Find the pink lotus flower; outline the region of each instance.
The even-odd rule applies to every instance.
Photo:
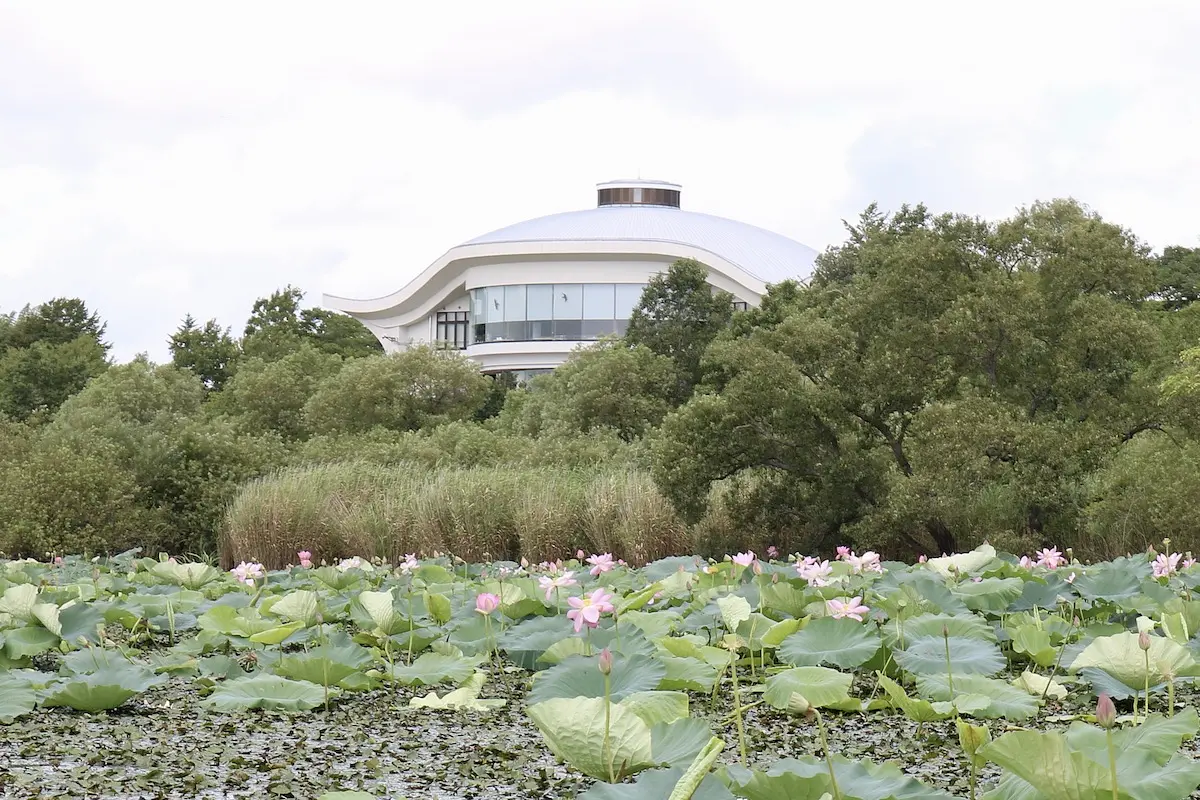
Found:
[[[1152,568],[1154,577],[1158,578],[1167,577],[1178,570],[1183,555],[1179,553],[1168,554],[1159,554],[1153,563]]]
[[[53,562],[55,566],[62,566],[64,562],[63,557],[57,556]]]
[[[922,564],[927,563],[928,559],[926,555],[922,554],[918,557],[918,563]]]
[[[615,595],[608,593],[602,588],[598,588],[589,595],[568,598],[568,602],[571,607],[567,614],[567,618],[573,622],[576,633],[580,632],[584,625],[593,628],[597,627],[602,614],[614,612],[614,607],[611,601]]]
[[[881,560],[879,555],[873,551],[868,551],[860,556],[856,556],[852,551],[845,559],[851,566],[855,573],[859,573],[867,571],[882,572]]]
[[[1189,557],[1183,560],[1180,565],[1180,570],[1186,570],[1194,566],[1197,562],[1195,558]]]
[[[1045,548],[1037,552],[1037,565],[1052,569],[1056,569],[1068,562],[1060,551],[1056,548]]]
[[[749,567],[755,562],[756,558],[753,551],[749,551],[744,553],[739,553],[731,557],[732,562],[737,565],[743,567]]]
[[[404,560],[399,563],[398,568],[402,575],[407,575],[409,574],[420,565],[414,553],[405,554]]]
[[[302,550],[297,553],[301,568],[310,568],[314,565],[311,559],[312,555],[310,551]]]
[[[846,546],[839,546],[835,549],[837,554],[835,560],[844,560],[852,555],[852,550]]]
[[[828,560],[821,561],[810,556],[797,564],[797,570],[801,578],[805,579],[811,586],[828,586],[827,579],[832,572],[832,567]]]
[[[582,561],[585,556],[585,551],[579,548],[576,553],[576,559]]]
[[[230,571],[238,581],[247,585],[254,586],[254,581],[265,577],[265,568],[261,563],[255,562],[241,562],[238,566]]]
[[[610,552],[591,556],[587,558],[587,563],[593,565],[589,573],[595,577],[614,569],[616,565]]]
[[[476,611],[486,616],[495,611],[500,605],[500,599],[496,594],[490,593],[480,593],[476,598]]]
[[[1026,569],[1031,569],[1035,566],[1035,562],[1027,556],[1022,556],[1019,561],[1019,567]]]
[[[578,581],[573,578],[574,571],[567,571],[553,578],[546,576],[539,577],[539,588],[545,592],[546,601],[549,602],[554,591],[571,586],[578,585]]]
[[[826,601],[827,610],[830,616],[836,619],[845,618],[851,618],[862,623],[870,608],[861,603],[863,597],[857,596],[847,601],[832,599]]]

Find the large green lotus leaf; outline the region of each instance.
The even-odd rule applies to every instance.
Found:
[[[712,692],[719,670],[710,664],[695,658],[661,655],[658,660],[666,667],[666,674],[659,684],[659,689],[705,692]]]
[[[125,664],[117,666],[110,666],[89,674],[77,676],[49,687],[43,705],[47,707],[62,706],[93,713],[109,710],[122,704],[132,696],[167,681],[166,676],[158,675],[146,667]]]
[[[1073,661],[1068,669],[1074,671],[1090,668],[1100,669],[1123,684],[1133,689],[1143,689],[1148,676],[1151,685],[1166,682],[1168,670],[1177,677],[1195,675],[1197,664],[1189,650],[1170,638],[1159,636],[1150,636],[1150,649],[1144,652],[1138,645],[1138,634],[1127,631],[1113,635],[1099,637],[1091,641]],[[1149,654],[1149,669],[1147,674],[1146,658]]]
[[[8,631],[4,634],[4,651],[9,658],[16,659],[37,655],[57,646],[60,640],[56,634],[40,626],[28,626]]]
[[[1018,578],[993,578],[976,581],[966,581],[953,587],[952,593],[962,601],[971,611],[998,613],[1005,610],[1022,594],[1025,582]]]
[[[261,644],[276,645],[280,644],[291,637],[292,635],[305,628],[304,624],[300,622],[294,622],[284,625],[276,626],[257,632],[249,637],[250,641]]]
[[[881,673],[877,673],[877,678],[881,687],[885,690],[891,703],[898,708],[910,719],[918,723],[923,723],[948,719],[956,714],[954,704],[946,701],[934,703],[921,698],[910,697],[900,685],[885,676]]]
[[[61,636],[62,625],[59,619],[59,609],[58,605],[51,603],[35,603],[30,610],[33,620],[57,636]]]
[[[1086,668],[1079,671],[1079,677],[1091,685],[1092,693],[1097,696],[1101,693],[1106,693],[1114,700],[1122,700],[1140,695],[1145,686],[1131,687],[1098,668]],[[1156,693],[1166,687],[1165,683],[1152,684],[1149,686],[1151,693]]]
[[[31,712],[36,705],[37,695],[32,688],[15,684],[0,685],[0,724],[11,724],[15,718],[22,716]]]
[[[548,648],[538,659],[538,663],[544,667],[557,665],[571,656],[584,655],[595,652],[595,648],[586,639],[578,637],[568,637],[557,642]]]
[[[608,781],[609,769],[603,746],[606,718],[606,700],[602,697],[559,697],[530,705],[526,711],[542,734],[547,746],[555,756],[591,778]],[[651,727],[634,712],[618,703],[612,703],[609,709],[609,755],[615,771],[621,770],[628,775],[657,765],[653,757]]]
[[[523,621],[509,628],[499,639],[499,647],[510,659],[523,668],[530,671],[540,669],[545,665],[539,665],[538,660],[552,645],[571,636],[572,629],[565,617],[535,617]]]
[[[946,674],[917,675],[917,685],[920,693],[937,701],[953,701],[960,712],[983,718],[1005,718],[1012,721],[1024,720],[1034,715],[1038,707],[1037,699],[1006,682],[979,675],[963,674],[954,674],[954,695],[952,699]],[[985,706],[980,700],[985,697],[990,701]]]
[[[685,658],[694,658],[705,662],[719,669],[728,664],[730,657],[727,650],[703,644],[703,640],[691,635],[682,637],[670,637],[657,640],[658,646],[672,655]]]
[[[536,674],[527,698],[529,705],[556,698],[587,697],[605,697],[604,677],[598,667],[598,657],[572,656],[558,665]],[[610,682],[610,699],[615,702],[628,695],[656,689],[666,674],[666,666],[656,659],[639,655],[632,656],[614,655]]]
[[[8,587],[0,597],[0,614],[7,614],[19,621],[28,622],[32,621],[32,609],[37,600],[38,590],[34,584],[19,584]]]
[[[319,611],[319,596],[317,592],[310,590],[295,590],[284,595],[270,607],[269,613],[294,622],[298,622],[306,627],[315,625]]]
[[[983,640],[952,636],[948,638],[950,669],[953,673],[988,675],[997,673],[1006,666],[1006,661],[997,646]],[[925,637],[910,643],[906,649],[893,651],[893,657],[901,667],[911,673],[920,674],[945,673],[947,669],[946,639],[942,637]]]
[[[639,716],[649,725],[668,724],[687,717],[689,705],[688,695],[682,692],[666,691],[646,691],[629,695],[620,700],[621,705]]]
[[[391,678],[397,682],[408,685],[432,685],[448,681],[458,685],[473,674],[476,661],[462,656],[458,657],[430,652],[421,654],[411,665],[395,665],[391,671]]]
[[[752,612],[749,617],[741,622],[735,632],[744,641],[744,646],[753,651],[760,651],[764,649],[764,637],[775,623],[770,618],[756,612]],[[795,619],[788,622],[797,622]]]
[[[685,770],[679,767],[648,770],[640,773],[634,782],[618,784],[597,783],[578,796],[578,800],[671,800],[677,796],[673,792],[685,777]],[[734,797],[715,775],[702,776],[693,793],[680,796],[682,800],[734,800]]]
[[[425,604],[435,622],[440,625],[444,625],[448,623],[452,617],[453,611],[451,602],[449,598],[442,594],[427,591],[424,595]]]
[[[995,631],[982,617],[975,615],[922,614],[906,619],[889,621],[883,628],[883,635],[889,647],[899,647],[901,640],[906,644],[921,638],[931,637],[942,640],[944,629],[951,636],[993,642],[997,641]]]
[[[768,649],[776,648],[790,635],[800,629],[804,619],[790,618],[773,624],[761,635],[761,647]]]
[[[668,609],[658,611],[631,611],[620,615],[620,625],[630,624],[638,628],[647,638],[656,639],[668,636],[675,631],[682,617],[679,612]]]
[[[59,676],[52,673],[43,672],[35,669],[14,668],[0,671],[0,687],[9,686],[42,690],[55,683],[59,680]]]
[[[762,590],[762,603],[764,608],[784,613],[794,618],[800,618],[805,616],[805,609],[812,597],[801,584],[786,580],[781,580],[777,583],[767,584]]]
[[[1027,671],[1025,671],[1009,683],[1017,688],[1024,690],[1030,694],[1037,697],[1045,696],[1050,699],[1061,700],[1067,698],[1068,690],[1064,685],[1052,678]]]
[[[1027,655],[1035,663],[1044,667],[1052,666],[1057,659],[1058,649],[1052,646],[1049,632],[1032,624],[1026,624],[1018,627],[1011,631],[1012,645],[1015,652]]]
[[[859,710],[859,703],[848,695],[853,679],[852,675],[827,668],[814,666],[805,666],[787,670],[774,675],[766,680],[763,698],[766,703],[780,710],[787,710],[791,704],[793,695],[800,695],[810,706],[819,708],[830,707],[844,709],[852,706],[854,710]]]
[[[739,766],[727,768],[728,784],[737,796],[749,800],[820,800],[833,795],[827,763],[821,759],[806,757],[777,761],[767,772],[752,771]],[[858,800],[952,800],[953,796],[928,786],[905,774],[895,764],[877,764],[866,761],[852,761],[835,754],[831,760],[838,787],[843,798]]]
[[[337,689],[328,689],[310,681],[292,680],[276,675],[256,674],[242,678],[236,678],[222,682],[211,695],[201,702],[214,711],[225,713],[254,709],[270,711],[298,712],[310,710],[324,704],[327,691],[336,696]]]
[[[66,674],[89,674],[110,667],[119,667],[129,663],[127,659],[118,651],[99,647],[87,647],[69,653],[63,656],[60,671]]]
[[[480,711],[503,707],[508,701],[498,698],[479,699],[479,695],[486,681],[486,673],[477,670],[462,686],[441,696],[435,692],[431,692],[420,698],[412,698],[409,702],[410,707],[427,708],[442,710],[467,710]]]
[[[1112,798],[1106,734],[1100,728],[1075,722],[1065,734],[1023,731],[1006,734],[980,750],[981,755],[1004,767],[1009,773],[987,797],[999,800],[1075,800],[1082,797]],[[1113,733],[1114,750],[1117,755],[1117,781],[1120,797],[1132,800],[1185,800],[1200,783],[1200,764],[1178,753],[1182,739],[1196,732],[1197,720],[1193,709],[1190,716],[1180,715],[1181,719],[1166,719],[1154,714],[1141,726]]]
[[[678,766],[690,763],[715,739],[707,722],[699,719],[684,718],[670,723],[658,723],[651,727],[651,749],[653,758],[657,765],[668,766]]]
[[[656,582],[650,584],[635,592],[618,600],[615,606],[617,615],[623,618],[631,612],[638,611],[646,606],[662,588],[661,583]]]
[[[245,607],[239,609],[230,605],[220,604],[212,607],[198,618],[198,624],[201,629],[225,635],[246,638],[278,627],[277,620],[263,619],[256,608]]]
[[[736,595],[727,595],[717,599],[716,603],[720,610],[722,621],[728,631],[736,631],[741,623],[749,619],[752,613],[752,608],[749,602],[743,597]]]
[[[305,652],[283,655],[273,667],[273,672],[288,678],[310,682],[323,686],[337,686],[369,666],[376,660],[371,651],[354,643],[344,632],[338,632],[326,643]],[[469,670],[462,677],[467,677]]]
[[[364,611],[370,626],[373,626],[373,631],[385,636],[392,636],[410,628],[410,621],[397,609],[393,589],[385,591],[366,591],[360,592],[356,599],[356,605]]]
[[[985,543],[967,553],[931,558],[926,562],[925,567],[943,577],[950,577],[953,573],[965,574],[979,571],[988,565],[997,555],[995,548]]]
[[[1175,596],[1164,605],[1161,622],[1165,633],[1179,643],[1185,645],[1200,632],[1200,600],[1185,601],[1182,597]]]
[[[1071,584],[1076,592],[1087,600],[1116,602],[1134,597],[1141,592],[1141,581],[1139,576],[1127,570],[1114,568],[1108,565],[1090,567]]]
[[[876,629],[850,619],[837,619],[830,617],[822,617],[812,621],[802,629],[788,636],[779,647],[777,652],[780,659],[794,666],[815,666],[825,662],[841,668],[851,668],[859,666],[870,660],[883,644]]]
[[[222,574],[212,566],[199,562],[182,563],[164,562],[157,562],[149,569],[150,573],[168,583],[191,589],[198,589],[211,582],[218,580]]]

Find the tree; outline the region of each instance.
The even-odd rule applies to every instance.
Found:
[[[372,333],[356,320],[346,315],[315,308],[300,309],[304,294],[299,288],[289,286],[255,302],[245,328],[242,346],[246,354],[268,359],[280,357],[296,350],[305,341],[321,351],[347,358],[354,358],[382,353],[382,346]]]
[[[780,312],[748,332],[734,327],[716,339],[706,356],[711,394],[700,394],[668,418],[654,444],[654,474],[665,492],[693,519],[703,512],[714,484],[725,481],[746,484],[740,496],[776,523],[802,527],[818,542],[842,537],[907,553],[952,551],[973,537],[1004,534],[1016,540],[1042,540],[1076,528],[1082,515],[1083,480],[1131,439],[1164,423],[1151,364],[1158,349],[1156,329],[1146,321],[1139,303],[1153,287],[1154,267],[1142,242],[1071,200],[1033,205],[999,224],[907,206],[883,221],[869,209],[844,244],[820,256],[812,285],[777,304]],[[985,489],[991,493],[992,510],[976,508]]]
[[[672,406],[674,388],[678,383],[674,362],[670,358],[656,354],[643,345],[631,345],[620,339],[609,339],[575,351],[566,362],[551,374],[537,378],[525,392],[528,396],[510,393],[514,401],[501,413],[501,424],[508,429],[535,436],[550,431],[583,434],[602,428],[613,429],[624,441],[631,441],[660,423]]]
[[[195,319],[189,314],[175,333],[170,337],[169,348],[174,366],[190,371],[199,377],[207,392],[220,391],[231,377],[241,351],[238,342],[231,336],[228,328],[222,329],[215,320],[210,320],[202,327],[197,326]]]
[[[450,421],[470,419],[484,402],[491,380],[480,374],[475,364],[459,354],[422,347],[413,347],[401,353],[349,360],[339,373],[323,380],[304,408],[304,417],[310,429],[317,433],[359,433],[379,427],[395,431],[417,430]]]
[[[91,337],[99,346],[106,356],[111,346],[103,340],[107,325],[96,314],[89,311],[85,303],[77,298],[56,298],[34,307],[26,306],[10,323],[0,343],[7,348],[27,348],[39,342],[52,345],[67,344],[82,336]]]
[[[79,391],[94,377],[101,374],[108,366],[103,347],[92,335],[82,335],[64,343],[39,341],[27,346],[9,348],[0,355],[0,414],[19,420],[26,420],[38,411],[53,413],[69,397]]]
[[[296,441],[306,439],[311,432],[304,418],[304,407],[322,382],[342,369],[343,361],[340,357],[322,352],[308,342],[303,342],[294,351],[270,361],[252,356],[241,361],[237,371],[222,391],[211,398],[208,407],[213,416],[227,416],[243,430],[250,432],[274,431],[286,441]]]
[[[1167,246],[1156,260],[1158,269],[1158,286],[1156,294],[1162,301],[1163,308],[1167,310],[1177,310],[1185,307],[1200,299],[1200,247],[1190,248],[1175,246]]]
[[[673,263],[665,274],[653,276],[632,313],[626,338],[631,344],[645,346],[652,352],[671,358],[676,364],[677,382],[673,396],[674,403],[684,403],[702,378],[702,356],[709,344],[733,317],[733,297],[727,292],[714,290],[707,282],[708,272],[706,267],[692,259],[683,259]]]

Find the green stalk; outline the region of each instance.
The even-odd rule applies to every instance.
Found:
[[[1111,727],[1106,729],[1107,746],[1112,794],[1113,800],[1119,800],[1117,769],[1117,764]]]
[[[1067,636],[1060,645],[1058,653],[1054,664],[1051,669],[1046,686],[1043,691],[1041,701],[1045,703],[1051,683],[1059,668],[1064,651],[1067,643],[1075,626],[1075,622],[1076,618],[1073,613],[1071,627],[1068,631]]]
[[[970,758],[969,789],[969,800],[976,800],[977,768],[974,757]]]
[[[611,750],[610,735],[611,711],[611,682],[610,675],[604,674],[605,698],[605,727],[603,745],[603,755],[607,769],[609,778],[609,783],[615,783],[616,779],[613,770],[613,765],[614,755]]]
[[[1147,719],[1150,713],[1149,708],[1149,681],[1150,677],[1149,668],[1149,650],[1144,651],[1145,673],[1145,679],[1144,688],[1145,692],[1144,709],[1144,713]],[[1136,705],[1136,697],[1135,699],[1135,707]]]
[[[747,752],[741,702],[740,691],[736,667],[736,651],[731,649],[730,667],[735,707],[734,711],[739,741],[739,749],[742,766],[747,766]]]
[[[842,796],[836,780],[832,759],[822,715],[815,709],[813,709],[818,725],[820,738],[822,745],[831,783],[832,794],[834,800],[842,800]]]
[[[952,671],[952,666],[949,642],[948,628],[944,625],[943,630],[948,682],[948,688],[951,702],[953,703],[954,699],[954,691]]]
[[[1168,718],[1173,716],[1175,702],[1174,679],[1174,675],[1170,674],[1168,677]]]

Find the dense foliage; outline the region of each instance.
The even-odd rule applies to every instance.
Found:
[[[1188,512],[1200,502],[1200,249],[1167,247],[1157,256],[1131,233],[1072,201],[1053,201],[996,222],[906,206],[889,216],[872,207],[847,228],[847,240],[821,255],[810,285],[772,285],[759,307],[735,312],[729,295],[707,285],[703,266],[683,260],[650,282],[625,335],[579,351],[558,371],[518,387],[509,376],[482,376],[455,352],[422,348],[385,356],[370,331],[346,316],[303,306],[303,293],[290,286],[256,302],[239,338],[216,321],[187,318],[169,340],[171,364],[110,363],[103,321],[79,299],[61,298],[0,317],[0,553],[117,552],[132,546],[214,554],[221,534],[246,543],[242,519],[302,518],[303,505],[283,513],[261,479],[292,485],[349,462],[386,467],[398,475],[435,467],[445,485],[464,486],[456,470],[490,486],[537,486],[550,471],[616,475],[669,506],[692,551],[710,554],[775,544],[823,553],[842,540],[901,558],[967,549],[985,541],[1019,551],[1057,541],[1096,558],[1138,552],[1167,535],[1183,550],[1200,550],[1200,538]],[[560,496],[546,483],[543,515],[557,545],[576,541],[580,526],[554,511]],[[424,503],[420,525],[452,527],[428,539],[452,542],[477,530]],[[412,488],[369,529],[394,532],[390,555],[405,541],[397,510],[428,489]],[[362,532],[346,529],[329,533],[348,546]]]
[[[165,556],[0,562],[0,787],[7,796],[85,797],[185,791],[195,796],[287,796],[427,798],[453,796],[651,800],[775,800],[779,798],[1053,800],[1115,797],[1136,800],[1186,800],[1200,783],[1196,678],[1200,676],[1200,567],[1171,550],[1085,565],[1050,547],[1020,559],[985,547],[908,566],[839,546],[836,559],[742,553],[716,561],[680,555],[633,568],[606,552],[532,565],[407,554],[395,563],[300,550],[284,570],[245,560],[230,571]],[[74,753],[87,754],[84,769],[72,769]]]

